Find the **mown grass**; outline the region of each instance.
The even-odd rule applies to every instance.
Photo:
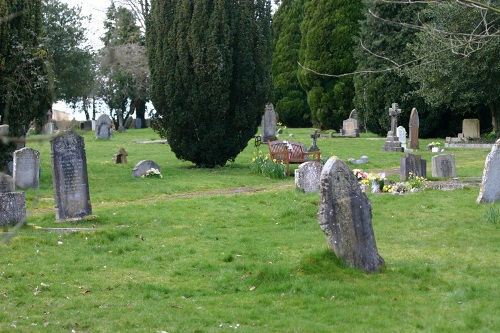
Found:
[[[304,194],[294,189],[293,177],[281,181],[250,173],[249,165],[254,152],[253,142],[232,162],[223,168],[197,169],[190,163],[177,160],[167,145],[133,143],[138,139],[158,139],[151,130],[130,130],[107,141],[96,141],[91,133],[84,133],[94,220],[76,223],[55,223],[50,162],[50,145],[46,142],[29,144],[42,152],[42,176],[40,189],[27,191],[29,223],[6,244],[0,246],[0,332],[227,332],[236,330],[246,332],[493,332],[500,331],[499,254],[499,220],[491,217],[500,208],[500,204],[480,205],[474,203],[479,191],[476,186],[453,191],[428,190],[407,195],[369,194],[373,209],[373,224],[379,252],[386,261],[386,269],[376,274],[367,274],[345,266],[326,249],[326,240],[317,223],[318,194]],[[397,169],[402,154],[381,152],[383,140],[364,134],[360,139],[319,139],[318,144],[325,156],[335,155],[344,160],[367,155],[371,161],[362,167],[368,171]],[[458,177],[480,177],[488,149],[448,149],[456,157]],[[151,158],[162,167],[163,179],[135,179],[130,175],[135,162]],[[92,232],[62,233],[41,231],[40,227],[95,227]],[[113,165],[110,158],[122,146],[129,152],[127,165]],[[288,129],[297,141],[310,145],[309,129]],[[432,153],[421,150],[420,154],[430,163]]]

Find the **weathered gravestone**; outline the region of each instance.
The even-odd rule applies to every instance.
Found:
[[[487,155],[483,172],[482,182],[481,182],[479,195],[475,202],[480,203],[490,203],[500,201],[500,138],[493,146],[489,154]]]
[[[89,120],[90,121],[82,121],[80,124],[80,129],[84,131],[91,131],[93,126],[93,121]]]
[[[467,139],[475,139],[480,138],[480,123],[479,119],[465,119],[463,120],[462,129],[463,137]]]
[[[9,226],[24,222],[26,221],[26,213],[25,192],[14,192],[14,181],[12,177],[3,173],[0,173],[0,226]]]
[[[402,110],[399,108],[397,103],[393,103],[389,111],[389,115],[391,119],[391,129],[392,130],[388,131],[387,138],[382,149],[383,151],[398,152],[403,152],[403,148],[396,134],[397,126],[397,119]]]
[[[99,139],[110,139],[111,135],[111,132],[112,122],[109,116],[105,114],[103,114],[97,119],[96,126],[96,138]]]
[[[112,159],[115,164],[126,164],[127,162],[127,158],[128,154],[126,150],[124,148],[120,148],[116,154],[115,153]]]
[[[273,104],[267,103],[264,115],[262,119],[262,130],[261,141],[265,143],[276,139],[276,130],[277,118],[277,114],[274,110]]]
[[[397,133],[398,139],[401,143],[403,150],[406,150],[407,146],[406,145],[407,140],[406,139],[406,129],[402,126],[398,126],[396,131]]]
[[[88,215],[92,215],[92,210],[89,192],[86,158],[84,139],[73,131],[69,131],[51,140],[51,155],[53,182],[56,210],[56,222],[72,220],[78,220]]]
[[[300,164],[298,168],[295,171],[295,184],[297,188],[306,193],[319,191],[319,182],[322,168],[322,164],[317,161],[311,161]]]
[[[129,116],[125,121],[124,128],[127,129],[131,129],[134,125],[134,120],[132,116]]]
[[[422,177],[426,178],[426,160],[421,159],[421,156],[416,154],[408,154],[401,158],[400,169],[400,176],[401,180],[408,180],[410,173],[415,177]]]
[[[328,248],[333,251],[339,258],[349,266],[359,268],[367,272],[376,272],[383,268],[385,264],[383,259],[378,252],[372,226],[372,208],[370,200],[362,191],[357,179],[350,168],[338,158],[330,158],[323,168],[320,180],[320,202],[318,218],[322,231],[326,234]]]
[[[359,137],[359,130],[357,116],[356,110],[355,109],[351,111],[351,112],[348,119],[344,120],[343,123],[342,129],[340,131],[340,136],[343,137]]]
[[[13,156],[13,175],[15,187],[21,189],[26,189],[30,188],[37,189],[39,186],[40,164],[40,152],[30,148],[22,148],[22,149],[14,151]]]
[[[142,119],[140,118],[136,118],[135,121],[135,129],[141,129],[142,127]]]
[[[411,149],[419,149],[419,117],[418,112],[416,108],[413,108],[410,115],[409,128],[409,142],[410,140],[409,147]]]
[[[439,178],[451,178],[457,176],[454,155],[452,154],[443,154],[439,155],[432,156],[432,176]]]
[[[142,160],[135,165],[132,171],[132,175],[137,178],[141,177],[147,173],[149,169],[155,169],[159,171],[161,174],[161,169],[158,165],[158,164],[151,160]]]

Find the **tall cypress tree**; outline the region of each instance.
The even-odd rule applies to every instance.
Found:
[[[275,98],[275,109],[278,114],[281,122],[291,127],[305,127],[311,125],[310,112],[307,102],[307,95],[300,85],[297,77],[299,54],[301,39],[300,27],[304,14],[304,8],[305,0],[286,0],[281,3],[279,8],[273,16],[273,23],[275,35],[274,42],[274,48],[272,64],[272,70]]]
[[[156,111],[153,121],[153,127],[162,137],[166,137],[172,150],[179,159],[191,161],[198,166],[212,167],[225,165],[228,160],[233,160],[247,145],[256,132],[266,103],[270,101],[272,88],[270,70],[272,51],[271,6],[270,1],[259,0],[255,1],[187,0],[157,1],[151,3],[151,15],[147,24],[147,42],[152,84],[151,95]]]
[[[356,63],[353,55],[354,43],[353,38],[358,31],[359,25],[358,21],[362,18],[362,0],[319,0],[307,2],[303,21],[301,26],[302,36],[300,56],[300,61],[303,66],[317,72],[335,75],[353,72],[356,68]],[[307,92],[307,99],[311,112],[313,125],[322,129],[339,129],[353,107],[354,87],[352,76],[334,77],[317,75],[305,69],[299,69],[299,80],[301,85]]]

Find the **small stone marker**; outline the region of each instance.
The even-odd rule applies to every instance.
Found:
[[[432,156],[432,176],[438,178],[451,178],[457,176],[454,155],[452,154],[443,154],[439,155]]]
[[[406,141],[407,143],[406,136],[406,129],[402,126],[398,126],[396,131],[397,133],[398,139],[401,143],[401,145],[403,148],[403,150],[406,150]]]
[[[326,234],[328,248],[332,251],[344,262],[349,266],[359,268],[368,273],[376,272],[383,268],[385,264],[383,259],[378,252],[372,226],[372,208],[370,200],[362,191],[357,179],[350,168],[338,158],[330,158],[323,168],[320,180],[320,203],[318,215],[318,220],[322,230]]]
[[[30,148],[22,148],[22,149],[14,151],[13,156],[13,175],[15,187],[21,189],[26,189],[30,188],[37,189],[39,186],[40,164],[40,152]]]
[[[344,120],[343,123],[342,129],[340,131],[340,136],[343,137],[359,137],[359,130],[356,110],[355,109],[351,111],[351,112],[348,119]]]
[[[126,164],[127,162],[127,158],[128,154],[126,150],[124,148],[120,148],[116,154],[115,153],[112,159],[115,164]]]
[[[489,154],[487,155],[483,172],[482,182],[481,182],[479,195],[475,202],[480,203],[490,203],[500,201],[500,138],[493,146]]]
[[[265,112],[262,119],[262,130],[261,141],[265,143],[276,139],[276,134],[277,114],[275,111],[272,103],[268,103],[265,108]]]
[[[0,226],[9,226],[14,225],[18,223],[26,221],[26,213],[25,192],[14,192],[14,181],[12,177],[4,173],[0,173]]]
[[[298,168],[295,171],[295,184],[297,188],[306,193],[319,191],[319,182],[322,168],[322,164],[317,161],[311,161],[300,164]]]
[[[478,119],[464,119],[463,122],[462,126],[462,130],[463,136],[467,139],[475,139],[480,138],[480,120]]]
[[[404,150],[396,134],[397,126],[397,119],[401,111],[397,103],[393,103],[389,111],[389,115],[391,118],[391,129],[392,130],[388,131],[387,138],[381,151],[398,152],[403,152]]]
[[[410,115],[409,128],[409,142],[410,140],[409,147],[411,149],[419,149],[419,117],[418,112],[416,108],[413,108]]]
[[[56,210],[56,222],[72,220],[79,220],[88,215],[92,215],[92,210],[89,192],[86,158],[84,139],[72,131],[63,133],[65,135],[58,136],[51,140],[52,157],[51,155],[53,181]]]
[[[99,139],[110,139],[111,135],[111,132],[112,122],[110,118],[107,114],[103,114],[97,119],[96,126],[96,138]]]
[[[410,171],[414,176],[422,177],[426,178],[426,160],[421,159],[421,156],[416,154],[408,154],[401,158],[400,169],[400,178],[405,181],[408,180]]]
[[[161,169],[158,165],[158,164],[151,160],[142,160],[136,164],[132,171],[132,175],[137,178],[141,177],[147,173],[147,171],[151,169],[151,168],[156,169],[161,173]]]

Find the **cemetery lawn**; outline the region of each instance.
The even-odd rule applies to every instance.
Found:
[[[94,216],[77,223],[55,223],[49,141],[31,141],[26,145],[42,152],[40,189],[26,191],[28,222],[15,235],[8,234],[14,228],[4,228],[0,241],[0,332],[234,332],[347,332],[500,332],[500,204],[476,205],[479,188],[475,186],[453,191],[427,190],[406,195],[368,194],[373,206],[373,226],[379,252],[386,262],[386,268],[381,273],[369,274],[344,266],[326,247],[326,240],[317,222],[319,194],[303,194],[295,189],[293,176],[283,181],[250,172],[249,164],[256,149],[252,143],[232,162],[221,168],[198,169],[189,162],[179,161],[166,144],[134,142],[160,139],[151,129],[117,131],[109,141],[96,141],[94,132],[79,132],[85,139],[90,194]],[[392,171],[391,179],[399,180],[399,164],[402,153],[381,152],[385,140],[369,133],[357,139],[318,138],[323,157],[334,155],[344,160],[368,155],[370,162],[359,167],[366,171]],[[457,149],[445,150],[455,155],[458,177],[479,182],[489,149]],[[132,178],[132,168],[138,161],[148,159],[155,161],[162,169],[163,179]],[[312,129],[287,129],[283,139],[293,132],[294,139],[310,146]],[[432,152],[424,150],[427,143],[445,140],[436,138],[421,141],[418,153],[427,160],[429,176]],[[122,147],[128,151],[128,165],[112,164],[112,155]],[[79,232],[49,232],[47,228],[90,228]],[[267,145],[258,149],[268,154]]]

